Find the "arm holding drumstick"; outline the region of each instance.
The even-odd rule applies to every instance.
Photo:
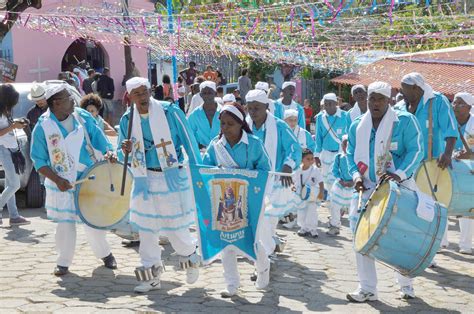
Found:
[[[121,191],[120,195],[122,196],[124,195],[126,178],[127,173],[128,161],[129,154],[132,150],[132,144],[130,140],[131,136],[133,123],[134,109],[135,105],[132,103],[130,107],[130,113],[129,117],[127,134],[127,138],[126,140],[122,142],[122,146],[121,147],[124,153],[124,158],[123,171],[122,176]]]

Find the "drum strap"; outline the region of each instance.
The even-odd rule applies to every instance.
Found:
[[[430,99],[428,111],[428,160],[432,160],[433,156],[433,118],[432,109],[433,99],[434,98]]]
[[[470,159],[471,158],[473,157],[473,153],[469,147],[469,146],[466,141],[461,131],[461,128],[458,124],[458,130],[460,137],[461,140],[463,145],[466,150],[466,151],[469,155]]]

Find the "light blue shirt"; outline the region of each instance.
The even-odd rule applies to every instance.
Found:
[[[33,131],[30,153],[35,169],[38,170],[45,166],[51,167],[50,157],[44,130],[42,124],[45,118],[41,116]],[[113,147],[101,129],[99,128],[95,119],[90,113],[85,110],[76,107],[75,110],[83,120],[85,129],[84,131],[88,133],[92,146],[97,150],[104,154],[108,151],[112,151]],[[78,169],[84,169],[94,164],[87,150],[87,143],[85,137],[81,149],[79,159],[79,165]],[[51,111],[50,118],[56,123],[64,138],[69,134],[53,113]],[[78,128],[79,124],[74,118],[74,131]],[[79,178],[83,171],[78,171],[77,179]]]
[[[276,160],[275,171],[282,171],[284,165],[286,164],[292,168],[293,170],[299,167],[302,157],[302,149],[289,126],[282,120],[278,118],[275,118],[276,122],[277,132],[277,153]],[[253,134],[259,138],[265,144],[266,129],[265,131],[265,123],[259,128],[261,129],[257,129],[254,123],[252,129]]]
[[[199,106],[189,115],[188,119],[189,125],[191,130],[195,136],[198,144],[207,147],[213,138],[214,138],[219,134],[220,130],[220,123],[219,116],[222,107],[218,106],[212,121],[212,125],[210,125],[209,121],[203,108],[203,106]]]
[[[303,135],[305,137],[306,141],[306,148],[314,152],[315,148],[315,141],[312,136],[310,132],[309,132],[303,128],[299,127],[298,130],[294,130],[293,132],[299,143],[302,148],[304,147],[300,144],[302,144],[299,137]]]
[[[243,169],[267,171],[270,171],[270,162],[267,154],[260,139],[253,135],[243,132],[240,141],[232,147],[225,139],[225,148],[229,154],[238,166],[239,169]],[[211,141],[203,158],[203,165],[219,166],[216,156],[215,145],[221,138],[217,137]]]
[[[188,123],[182,111],[175,105],[162,101],[158,101],[164,110],[170,130],[171,137],[176,149],[176,154],[180,163],[183,162],[184,158],[182,148],[184,148],[191,164],[197,164],[201,163],[201,156],[194,136],[190,130]],[[146,164],[147,168],[161,168],[156,150],[150,126],[149,116],[145,118],[140,117],[142,131],[144,143]],[[121,148],[121,142],[127,138],[128,125],[130,113],[130,109],[128,109],[121,118],[118,136],[117,154],[120,161],[123,161],[123,154]],[[129,157],[129,162],[131,161]]]
[[[344,181],[352,181],[352,177],[349,171],[349,164],[347,155],[342,153],[338,153],[335,158],[332,170],[332,173],[335,178],[340,179]]]
[[[340,110],[340,116],[337,116],[337,114],[332,115],[322,114],[318,114],[316,120],[316,138],[315,140],[316,144],[315,153],[315,157],[319,157],[320,153],[324,150],[328,151],[337,152],[339,149],[340,144],[334,140],[332,134],[341,140],[343,135],[346,133],[347,123],[347,117],[346,119],[347,112]],[[327,116],[328,123],[328,127],[331,129],[326,128],[323,122],[326,118]]]
[[[437,158],[444,152],[445,146],[445,140],[450,137],[458,138],[457,123],[453,110],[447,98],[443,95],[435,91],[433,101],[433,107],[432,111],[433,119],[433,158]],[[428,112],[430,100],[425,102],[422,96],[417,108],[415,115],[423,133],[424,145],[424,160],[428,158],[428,127],[429,121],[428,116]],[[395,107],[395,109],[407,112],[408,110],[404,100],[401,100]]]
[[[302,106],[298,103],[292,100],[292,103],[289,105],[284,105],[282,102],[282,98],[274,102],[275,107],[274,116],[283,120],[284,120],[284,116],[285,110],[292,109],[294,109],[298,111],[298,124],[301,128],[305,129],[306,125],[305,124],[305,115],[303,106]]]
[[[394,172],[403,180],[411,176],[418,168],[424,156],[423,137],[419,124],[414,115],[404,111],[395,110],[399,121],[394,123],[392,134],[390,150],[396,171]],[[349,165],[349,172],[352,178],[358,173],[358,169],[354,159],[354,155],[356,143],[356,131],[362,116],[360,116],[352,123],[349,132],[347,154]],[[369,176],[371,181],[376,182],[376,172],[374,151],[375,149],[375,139],[376,131],[373,127],[370,137],[370,147]]]

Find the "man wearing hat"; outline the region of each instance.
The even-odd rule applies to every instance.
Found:
[[[103,132],[97,125],[95,119],[86,111],[74,106],[74,102],[67,89],[67,84],[50,84],[46,89],[45,98],[47,102],[48,109],[39,119],[33,131],[31,146],[31,156],[35,169],[46,178],[44,184],[46,191],[46,201],[45,206],[48,218],[57,223],[55,239],[58,254],[57,265],[54,271],[55,276],[61,276],[67,274],[73,259],[76,243],[76,223],[80,221],[76,211],[73,191],[75,182],[89,166],[93,165],[94,161],[88,153],[92,150],[100,151],[108,159],[115,160],[115,156],[112,152],[113,147]],[[118,266],[106,240],[106,231],[92,228],[84,224],[87,239],[96,257],[102,259],[106,268],[114,269]],[[90,139],[90,143],[86,140],[86,136]]]
[[[189,125],[192,131],[195,136],[200,149],[204,149],[208,146],[212,139],[218,135],[220,131],[220,124],[219,115],[222,107],[216,102],[216,84],[211,81],[206,81],[200,84],[200,95],[203,100],[203,104],[195,109],[188,118]]]
[[[224,105],[232,104],[232,103],[236,102],[236,99],[234,95],[232,94],[227,94],[223,96],[222,100]]]
[[[471,159],[474,153],[474,114],[470,112],[474,106],[474,97],[471,93],[463,92],[461,93],[457,93],[454,97],[453,106],[458,125],[459,135],[460,135],[456,142],[454,157],[456,159]],[[462,254],[472,254],[473,233],[474,225],[474,220],[469,218],[459,218],[460,233],[459,248],[459,252]],[[460,138],[463,137],[464,141]]]
[[[423,157],[423,139],[418,122],[412,114],[398,110],[393,110],[390,106],[391,86],[384,82],[374,82],[368,86],[368,112],[358,118],[350,125],[347,153],[349,168],[349,172],[354,180],[356,191],[363,191],[362,199],[364,204],[374,190],[377,183],[382,179],[395,181],[412,190],[416,190],[416,184],[411,177],[418,167]],[[348,300],[352,302],[364,302],[377,300],[377,278],[374,258],[356,253],[357,270],[359,279],[359,286],[356,291],[347,295]],[[405,277],[397,272],[396,274],[401,290],[401,298],[410,299],[415,297],[411,278]],[[351,202],[349,219],[351,227],[354,233],[359,214],[358,199],[354,197]],[[386,143],[390,143],[388,148]]]
[[[298,125],[303,128],[305,128],[305,119],[304,108],[299,104],[293,100],[296,90],[296,82],[287,81],[282,84],[282,98],[278,99],[275,103],[275,112],[274,114],[276,118],[284,119],[284,112],[289,109],[298,110]]]
[[[198,107],[204,103],[204,102],[200,94],[200,84],[204,82],[205,80],[203,76],[199,76],[195,78],[194,82],[195,83],[191,85],[191,90],[193,93],[189,106],[187,110],[187,117]]]
[[[267,95],[269,100],[269,104],[268,109],[270,112],[270,113],[274,114],[275,110],[275,102],[271,99],[270,98],[269,92],[270,88],[269,87],[269,83],[260,81],[256,83],[255,88],[257,90],[264,90]]]
[[[337,105],[337,96],[333,93],[327,93],[323,97],[325,111],[316,116],[316,138],[315,136],[316,147],[314,153],[316,166],[322,169],[323,180],[326,187],[331,187],[335,179],[332,173],[332,167],[335,157],[340,150],[340,148],[342,141],[342,136],[346,133],[347,123],[346,112],[340,109]]]
[[[26,96],[29,100],[35,103],[35,106],[30,109],[27,114],[27,118],[29,121],[31,131],[36,124],[39,118],[47,109],[47,102],[45,96],[46,93],[45,88],[46,88],[44,84],[40,84],[35,82],[33,82],[30,93]]]
[[[130,208],[130,224],[139,231],[140,243],[139,252],[142,266],[135,269],[136,276],[140,283],[133,291],[143,293],[160,288],[160,276],[164,269],[159,242],[159,234],[167,236],[173,248],[179,256],[180,265],[186,272],[187,283],[192,284],[198,280],[200,259],[196,252],[196,240],[189,231],[189,227],[195,223],[194,215],[195,209],[191,181],[182,165],[184,158],[182,150],[184,148],[191,164],[201,163],[201,159],[195,138],[189,127],[183,112],[175,105],[162,101],[158,101],[151,97],[149,80],[139,77],[134,77],[125,82],[133,106],[121,117],[118,143],[122,144],[119,158],[123,157],[122,153],[128,153],[133,175],[133,181]],[[127,139],[127,131],[130,123],[132,124],[131,139]],[[133,119],[130,118],[133,109]]]
[[[285,111],[284,116],[284,120],[288,125],[293,132],[293,133],[302,149],[309,148],[313,153],[315,149],[315,142],[310,133],[306,129],[302,128],[298,125],[298,113],[295,109],[290,109]]]
[[[359,116],[363,114],[368,110],[367,105],[367,93],[366,89],[364,85],[358,84],[359,85],[354,85],[351,89],[351,94],[354,100],[356,101],[353,107],[347,113],[347,128],[349,128],[352,122]]]

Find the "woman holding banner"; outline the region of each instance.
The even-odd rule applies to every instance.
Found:
[[[269,159],[261,141],[253,135],[249,127],[245,121],[245,113],[241,106],[236,103],[223,106],[219,116],[221,130],[219,135],[211,141],[203,158],[203,164],[226,168],[270,171],[270,166]],[[234,247],[228,246],[222,252],[222,262],[224,269],[224,277],[227,285],[226,289],[221,292],[222,297],[231,297],[237,294],[240,283],[240,278],[237,266],[237,251]],[[256,287],[260,289],[265,288],[268,283],[270,263],[268,258],[261,244],[257,241],[256,246],[257,253],[256,266],[258,276]]]

